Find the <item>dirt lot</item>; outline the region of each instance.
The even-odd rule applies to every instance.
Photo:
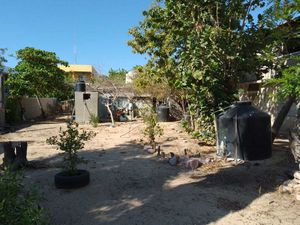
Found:
[[[141,130],[143,126],[141,122],[120,123],[114,128],[110,128],[108,124],[101,124],[98,128],[93,128],[89,125],[82,125],[83,128],[96,131],[97,135],[94,139],[88,142],[85,149],[80,153],[90,161],[81,167],[89,170],[91,174],[91,183],[86,187],[74,190],[61,190],[54,187],[53,180],[54,174],[58,172],[61,160],[57,150],[45,143],[46,138],[56,134],[60,126],[65,127],[63,121],[58,120],[29,125],[18,129],[14,132],[0,136],[1,140],[25,140],[29,142],[28,159],[32,161],[39,162],[39,166],[44,168],[26,170],[26,183],[37,187],[44,195],[46,200],[42,203],[49,214],[52,225],[91,225],[106,224],[135,225],[146,224],[161,225],[228,224],[300,224],[300,202],[295,201],[294,196],[279,193],[278,186],[287,178],[285,171],[295,167],[285,139],[277,140],[272,159],[257,163],[245,163],[234,167],[229,163],[223,161],[211,163],[203,166],[194,171],[190,171],[182,167],[172,167],[167,163],[159,160],[155,155],[151,155],[143,150],[142,134]],[[163,151],[183,154],[183,149],[187,148],[194,152],[214,155],[214,148],[201,146],[194,140],[190,139],[177,122],[162,123],[164,134],[159,140]]]

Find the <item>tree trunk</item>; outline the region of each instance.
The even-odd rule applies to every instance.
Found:
[[[271,131],[272,131],[272,142],[274,142],[275,138],[276,138],[281,127],[292,105],[295,101],[295,96],[289,96],[285,103],[284,104],[281,108],[275,119],[274,123],[273,123]]]
[[[186,103],[184,99],[181,100],[181,105],[183,112],[183,114],[186,113],[187,109],[186,111]]]
[[[157,101],[156,97],[153,97],[152,100],[152,108],[155,113],[156,111],[156,107]]]
[[[36,98],[41,111],[41,115],[44,120],[46,117],[44,110],[41,103],[40,99],[36,94]]]
[[[16,155],[13,147],[11,142],[4,142],[3,144],[4,154],[3,163],[5,167],[9,167],[12,166],[15,161]]]
[[[22,105],[22,99],[20,98],[19,97],[17,101],[18,103],[20,108],[21,114],[20,116],[22,117],[20,119],[24,121],[26,121],[25,112],[25,111]]]
[[[109,106],[109,104],[105,104],[105,105],[107,108],[109,112],[112,124],[113,127],[115,123],[112,112]]]

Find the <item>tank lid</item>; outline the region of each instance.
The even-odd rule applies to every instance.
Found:
[[[238,101],[233,104],[235,105],[252,105],[252,102],[250,101]]]

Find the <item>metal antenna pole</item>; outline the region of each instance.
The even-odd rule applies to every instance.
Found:
[[[74,63],[77,64],[77,48],[76,44],[74,44],[73,49],[74,59]]]

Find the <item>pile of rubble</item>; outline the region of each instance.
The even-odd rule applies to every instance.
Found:
[[[294,174],[294,179],[285,181],[280,187],[280,192],[283,193],[287,193],[295,195],[296,198],[299,202],[300,200],[300,171],[296,171]]]
[[[159,161],[162,161],[167,162],[172,166],[183,166],[188,169],[194,170],[200,167],[204,164],[206,164],[215,160],[211,157],[204,156],[200,156],[200,154],[194,155],[188,154],[187,149],[184,149],[184,155],[182,156],[175,154],[172,152],[169,153],[169,158],[160,148],[160,146],[153,147],[149,145],[144,145],[144,150],[150,154],[153,154],[157,152],[157,154]]]

